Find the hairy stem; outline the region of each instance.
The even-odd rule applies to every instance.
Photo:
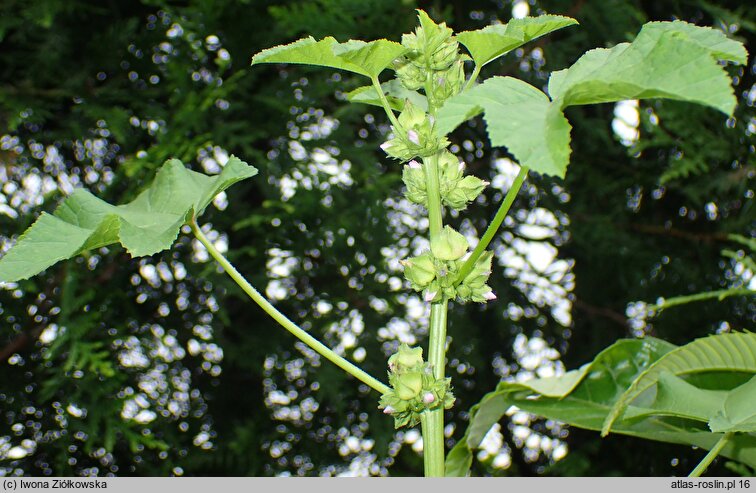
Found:
[[[706,470],[711,463],[718,455],[733,435],[734,433],[730,432],[724,434],[690,474],[689,477],[700,477]]]
[[[468,259],[464,263],[458,275],[458,280],[462,280],[470,273],[476,262],[489,245],[495,236],[508,213],[515,199],[521,188],[529,169],[523,166],[517,175],[500,206],[494,218],[489,225],[483,236]]]
[[[277,322],[296,337],[319,354],[333,363],[346,372],[375,390],[382,394],[388,392],[390,388],[344,358],[337,354],[294,323],[279,311],[248,282],[235,268],[215,247],[207,238],[193,219],[190,225],[195,236],[203,244],[210,254],[233,280],[239,285],[246,294]]]

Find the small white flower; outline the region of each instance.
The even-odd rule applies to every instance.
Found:
[[[497,299],[496,295],[491,291],[489,291],[485,293],[484,292],[483,296],[487,301],[491,301]]]
[[[413,160],[408,163],[409,168],[414,169],[421,169],[422,165],[415,160]]]
[[[379,147],[383,150],[387,152],[388,148],[391,147],[390,141],[385,141],[387,142],[382,143]]]
[[[391,406],[386,406],[383,411],[384,414],[391,414],[395,411],[393,407]]]
[[[435,397],[432,392],[427,392],[423,395],[422,401],[426,404],[431,404],[435,401]]]
[[[416,145],[420,145],[420,141],[419,136],[417,132],[413,130],[409,130],[407,136],[408,134],[408,137],[409,141]]]
[[[437,291],[427,291],[424,297],[425,301],[429,302],[433,301],[437,294]]]

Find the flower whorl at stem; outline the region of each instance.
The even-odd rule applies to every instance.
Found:
[[[422,348],[410,348],[407,344],[402,344],[396,353],[389,358],[389,381],[392,389],[382,395],[379,406],[385,413],[393,416],[395,421],[395,428],[406,426],[416,426],[420,421],[420,414],[426,411],[439,408],[448,409],[453,405],[454,399],[450,386],[450,378],[436,379],[429,363],[423,361]]]

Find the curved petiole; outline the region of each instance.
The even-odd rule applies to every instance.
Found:
[[[202,232],[195,219],[191,220],[190,225],[195,236],[205,247],[211,255],[232,279],[241,287],[244,292],[270,316],[284,328],[319,354],[333,363],[346,372],[375,390],[382,394],[388,392],[390,388],[355,365],[333,351],[290,320],[257,291],[215,247]]]
[[[463,280],[471,271],[477,261],[489,245],[498,231],[521,188],[529,170],[527,167],[522,166],[500,206],[498,211],[486,230],[483,236],[468,259],[464,263],[457,277],[458,281]]]

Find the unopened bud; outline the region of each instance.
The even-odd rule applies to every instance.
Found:
[[[462,257],[470,246],[464,236],[447,225],[441,232],[433,236],[430,243],[431,251],[435,257],[441,260],[456,260]]]
[[[430,69],[438,71],[446,70],[457,60],[459,47],[458,42],[452,40],[452,39],[448,39],[440,45],[433,53],[430,58]]]
[[[390,414],[394,413],[395,409],[391,406],[386,406],[383,411],[384,414]]]
[[[496,295],[492,292],[494,291],[489,291],[482,294],[483,298],[484,298],[488,301],[491,301],[497,299]]]
[[[409,372],[399,376],[394,386],[397,396],[403,400],[409,400],[415,398],[419,394],[422,389],[422,374],[419,372]]]
[[[436,269],[433,258],[427,252],[419,256],[411,258],[404,262],[404,275],[410,282],[413,288],[417,290],[421,290],[428,286],[436,277]]]
[[[414,144],[418,146],[420,145],[420,139],[418,133],[414,130],[409,130],[407,134],[408,136],[408,140]]]
[[[426,392],[423,396],[422,401],[426,404],[430,404],[434,402],[436,400],[434,395],[430,392]]]
[[[401,344],[397,352],[390,357],[388,361],[390,369],[393,371],[401,371],[407,368],[412,368],[422,364],[423,362],[422,352],[423,352],[421,347],[411,348],[406,344]]]
[[[408,98],[405,102],[403,111],[400,114],[398,118],[399,123],[405,128],[410,129],[416,126],[419,126],[426,122],[427,118],[426,112],[412,104]]]
[[[404,87],[412,91],[420,89],[424,86],[426,78],[425,71],[413,63],[405,57],[402,57],[394,61],[394,70],[396,71],[397,77]]]

